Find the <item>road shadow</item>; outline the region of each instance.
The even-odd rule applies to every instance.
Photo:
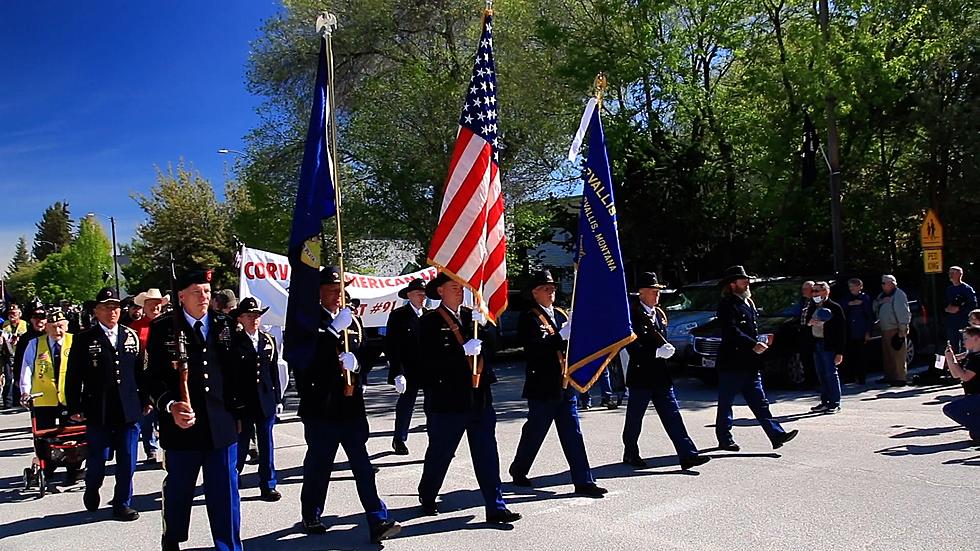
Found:
[[[948,460],[943,462],[944,465],[953,465],[980,466],[980,454],[972,457],[961,459],[954,459]]]
[[[916,456],[963,450],[975,446],[970,440],[929,445],[904,444],[874,451],[875,453],[891,457]]]
[[[961,429],[962,427],[955,425],[956,426],[923,428],[911,428],[908,431],[890,436],[890,438],[900,439],[903,438],[912,438],[934,436],[953,432]]]
[[[945,395],[937,395],[929,401],[923,402],[923,405],[942,405],[954,401],[961,396]]]

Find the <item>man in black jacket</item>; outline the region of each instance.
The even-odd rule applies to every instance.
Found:
[[[252,437],[256,435],[258,450],[260,497],[266,501],[278,501],[282,496],[276,489],[277,481],[274,460],[273,429],[276,415],[282,411],[278,363],[278,348],[274,337],[268,333],[260,330],[261,317],[269,308],[261,308],[255,297],[245,297],[231,313],[241,327],[235,334],[233,348],[236,376],[240,382],[240,390],[243,407],[241,431],[238,436],[237,470],[240,475],[243,470]]]
[[[115,488],[112,503],[114,518],[126,521],[136,520],[140,515],[131,505],[139,435],[138,420],[150,404],[148,396],[141,390],[143,368],[140,343],[137,332],[119,323],[121,301],[113,288],[103,288],[97,295],[94,313],[98,323],[75,336],[69,354],[65,388],[69,414],[74,421],[87,423],[86,436],[89,451],[85,481],[84,505],[89,512],[98,509],[100,501],[99,491],[105,478],[105,463],[111,449],[115,450]]]
[[[581,430],[577,406],[577,391],[564,385],[566,344],[571,329],[567,313],[554,306],[557,283],[548,269],[535,273],[529,287],[534,305],[522,313],[518,323],[518,338],[524,348],[526,378],[522,396],[528,400],[528,413],[514,459],[509,469],[514,485],[528,487],[533,483],[526,477],[552,423],[556,428],[561,446],[568,463],[575,493],[594,498],[601,498],[608,491],[596,485],[589,464]]]
[[[409,451],[406,445],[411,421],[420,386],[421,367],[420,338],[420,318],[427,310],[424,305],[426,299],[424,281],[416,278],[398,292],[399,297],[409,301],[389,314],[384,341],[384,349],[388,364],[388,383],[394,386],[399,395],[395,410],[395,422],[392,446],[396,455],[408,455]]]
[[[647,466],[639,454],[638,441],[641,432],[642,420],[648,406],[652,402],[664,428],[675,447],[682,469],[686,470],[707,462],[710,458],[701,456],[687,432],[683,422],[666,360],[674,354],[674,347],[666,341],[667,321],[666,313],[659,307],[660,290],[665,287],[660,284],[656,272],[643,272],[638,277],[638,300],[632,307],[633,328],[637,338],[627,348],[629,359],[626,384],[629,389],[629,398],[622,438],[625,446],[623,462],[640,469]]]
[[[192,270],[180,276],[176,284],[179,303],[174,310],[157,318],[151,323],[147,346],[147,387],[159,414],[160,443],[165,452],[166,475],[162,491],[164,524],[162,546],[165,551],[179,549],[179,543],[187,540],[192,505],[198,473],[204,470],[204,490],[214,547],[221,550],[241,550],[237,455],[237,419],[240,413],[241,404],[235,377],[232,353],[234,322],[231,318],[208,310],[211,294],[212,270]],[[187,396],[183,396],[181,367],[177,361],[181,343],[186,349]]]
[[[369,526],[371,542],[377,543],[398,533],[401,527],[390,518],[385,504],[378,496],[374,472],[366,448],[369,432],[363,397],[363,388],[358,383],[358,363],[354,353],[356,342],[351,341],[354,316],[350,308],[341,308],[341,274],[339,268],[330,266],[320,272],[321,327],[317,337],[316,355],[312,366],[293,366],[300,398],[299,415],[303,422],[305,439],[308,447],[303,466],[303,481],[301,491],[302,528],[309,534],[323,534],[328,530],[320,519],[325,503],[329,481],[338,447],[343,446]]]
[[[827,282],[819,281],[813,284],[811,303],[807,311],[806,324],[803,329],[804,353],[810,352],[814,360],[814,366],[821,388],[821,402],[810,411],[832,414],[840,411],[841,391],[838,367],[842,363],[846,349],[848,327],[842,307],[829,298],[829,286]]]
[[[485,504],[487,522],[506,525],[520,519],[521,515],[508,510],[502,496],[497,445],[495,435],[496,415],[492,402],[491,386],[496,380],[492,369],[482,367],[482,340],[474,332],[474,321],[484,321],[481,312],[462,306],[463,289],[460,283],[441,273],[426,284],[426,297],[441,300],[440,306],[421,317],[421,344],[424,361],[424,402],[429,440],[419,487],[419,498],[424,515],[438,515],[436,500],[452,459],[463,435],[467,435],[473,465]]]
[[[758,312],[751,297],[749,276],[743,266],[732,266],[726,270],[720,282],[722,289],[722,298],[717,309],[717,318],[722,334],[717,363],[719,382],[719,394],[715,428],[720,450],[739,451],[740,447],[735,442],[731,433],[733,423],[732,408],[735,396],[741,394],[770,440],[774,449],[778,449],[798,435],[798,429],[787,432],[773,419],[762,385],[760,370],[762,354],[768,349],[768,339],[758,333]]]

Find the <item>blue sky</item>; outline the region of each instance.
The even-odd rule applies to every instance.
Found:
[[[119,241],[128,242],[144,215],[130,195],[148,191],[155,179],[155,166],[163,167],[183,157],[220,191],[234,158],[217,154],[217,148],[243,149],[243,137],[257,122],[255,110],[261,99],[247,93],[244,81],[250,42],[257,37],[263,21],[282,9],[277,0],[254,0],[225,2],[178,0],[104,1],[6,0],[0,3],[0,199],[4,214],[0,219],[0,272],[6,269],[18,237],[25,235],[30,241],[43,209],[57,200],[68,201],[74,219],[95,212],[116,217]]]

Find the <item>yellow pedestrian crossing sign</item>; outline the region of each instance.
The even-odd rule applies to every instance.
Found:
[[[920,228],[920,238],[922,249],[943,248],[943,228],[938,216],[933,209],[928,209],[924,220]]]

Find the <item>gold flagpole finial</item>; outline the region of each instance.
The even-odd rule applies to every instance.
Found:
[[[607,77],[605,73],[600,72],[597,75],[594,82],[595,94],[596,98],[601,105],[604,93],[608,85]]]

